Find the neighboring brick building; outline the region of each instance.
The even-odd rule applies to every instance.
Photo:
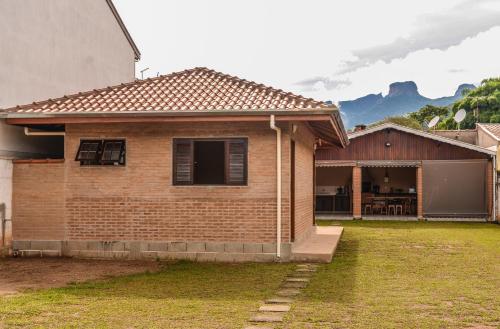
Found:
[[[14,163],[13,186],[13,247],[27,253],[49,253],[89,257],[121,257],[184,258],[202,260],[275,260],[278,252],[282,260],[290,259],[291,243],[306,239],[313,226],[314,164],[315,143],[319,140],[343,147],[347,139],[337,109],[333,106],[202,68],[182,72],[25,106],[8,109],[6,122],[13,125],[37,127],[47,130],[59,130],[64,127],[64,159],[36,160],[19,160]],[[277,194],[278,168],[281,174],[281,196]],[[281,218],[276,214],[281,201]],[[276,242],[280,234],[281,239],[278,250]]]

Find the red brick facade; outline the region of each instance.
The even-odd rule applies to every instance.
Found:
[[[66,124],[65,149],[65,163],[36,164],[16,163],[14,167],[14,195],[13,230],[14,240],[92,240],[115,241],[147,240],[152,241],[218,241],[259,242],[271,243],[276,241],[276,134],[266,123],[233,123],[229,124],[211,123],[197,124],[144,124],[100,125]],[[172,139],[178,137],[248,137],[248,186],[173,186],[172,181]],[[293,137],[296,141],[296,221],[295,235],[297,239],[312,227],[313,206],[313,135],[305,126],[301,125]],[[126,138],[126,166],[82,166],[74,160],[81,138]],[[290,125],[283,125],[282,150],[283,176],[282,187],[282,242],[290,242]]]
[[[362,200],[362,172],[361,167],[355,167],[357,166],[353,167],[352,181],[353,187],[353,217],[356,219],[360,219],[362,216],[361,202]]]

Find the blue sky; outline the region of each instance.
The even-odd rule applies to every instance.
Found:
[[[430,98],[453,94],[460,83],[477,83],[487,77],[500,75],[500,0],[421,0],[417,1],[383,0],[374,1],[366,0],[259,0],[247,1],[225,0],[171,0],[167,1],[149,0],[114,0],[115,4],[142,53],[142,59],[137,65],[137,71],[149,67],[144,76],[155,76],[198,66],[203,66],[319,99],[336,101],[351,99],[370,93],[387,92],[389,83],[396,81],[415,80],[422,94]]]

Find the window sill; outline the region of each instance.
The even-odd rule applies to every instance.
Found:
[[[12,163],[19,164],[38,164],[57,163],[64,163],[65,161],[65,159],[17,159],[12,161],[14,162]]]

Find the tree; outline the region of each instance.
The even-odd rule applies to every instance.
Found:
[[[408,114],[408,118],[414,119],[422,126],[424,126],[424,123],[429,123],[434,116],[438,116],[442,119],[449,116],[450,110],[448,107],[427,105],[417,111]]]
[[[393,123],[399,125],[404,126],[415,129],[422,130],[422,126],[416,119],[405,116],[390,116],[392,117],[388,117],[381,121],[375,123],[369,126],[374,126],[386,123]]]
[[[437,129],[444,129],[449,130],[458,128],[458,124],[452,119],[458,110],[463,109],[466,111],[466,117],[460,124],[460,129],[473,129],[478,122],[489,123],[500,123],[500,78],[490,78],[482,81],[478,88],[471,90],[467,89],[463,91],[464,97],[447,107],[443,107],[427,105],[415,112],[409,113],[408,117],[415,120],[423,126],[424,122],[428,122],[435,116],[440,116],[441,120],[436,126]]]
[[[452,111],[454,115],[459,109],[464,109],[466,112],[466,117],[459,127],[466,129],[470,129],[475,127],[475,123],[480,122],[500,122],[500,78],[490,78],[482,81],[479,87],[466,93],[465,97],[452,105]],[[446,127],[449,129],[454,129],[457,125],[454,123]]]

